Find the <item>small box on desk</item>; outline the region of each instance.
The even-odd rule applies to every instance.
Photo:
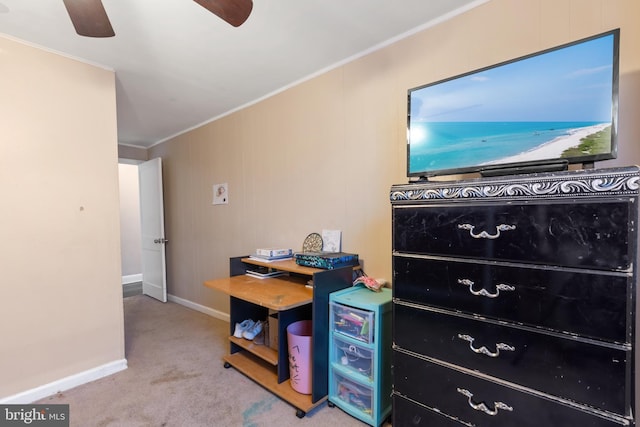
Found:
[[[294,254],[295,261],[299,265],[324,269],[332,269],[350,266],[357,266],[359,262],[357,254],[353,254],[341,252],[300,252]]]
[[[279,339],[278,332],[278,312],[270,310],[268,318],[268,324],[269,336],[268,343],[269,347],[275,350],[278,350],[278,343]]]

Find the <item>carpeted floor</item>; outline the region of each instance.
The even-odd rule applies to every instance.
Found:
[[[296,417],[294,408],[232,368],[224,369],[222,357],[228,350],[228,323],[170,302],[164,304],[146,296],[139,295],[124,298],[126,355],[129,369],[47,398],[35,403],[69,403],[71,426],[85,427],[174,426],[184,427],[209,426],[242,426],[246,427],[273,426],[366,426],[337,407],[328,407],[326,402],[311,411],[302,419]]]

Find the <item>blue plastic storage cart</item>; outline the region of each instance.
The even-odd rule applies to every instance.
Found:
[[[335,405],[356,418],[375,427],[380,426],[391,414],[391,303],[392,293],[390,288],[383,288],[381,292],[374,292],[364,287],[356,286],[331,293],[329,299],[330,305],[329,326],[330,330],[329,345],[329,406]]]

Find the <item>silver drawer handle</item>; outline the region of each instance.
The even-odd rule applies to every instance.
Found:
[[[516,229],[516,225],[499,224],[501,225],[496,226],[496,234],[489,234],[486,230],[479,233],[475,234],[474,233],[475,226],[468,224],[458,224],[458,228],[461,229],[469,230],[470,236],[477,239],[481,238],[492,239],[497,239],[502,231],[508,231]]]
[[[487,407],[484,403],[475,404],[472,400],[473,394],[469,391],[465,389],[457,388],[457,391],[467,397],[468,399],[469,406],[475,410],[481,411],[491,416],[497,415],[499,410],[513,411],[513,408],[502,402],[494,402],[494,409],[492,410]]]
[[[510,285],[500,284],[496,285],[496,293],[491,293],[483,288],[478,291],[474,291],[471,287],[476,283],[469,279],[464,279],[462,278],[457,280],[461,284],[469,287],[470,293],[476,296],[482,296],[490,298],[495,298],[499,296],[500,291],[515,291],[515,287]]]
[[[483,354],[487,356],[495,358],[499,356],[500,350],[507,351],[515,351],[515,347],[509,345],[504,343],[496,343],[496,352],[492,352],[486,348],[488,347],[483,346],[479,348],[475,348],[473,345],[473,341],[475,340],[472,336],[464,334],[458,334],[458,338],[469,342],[469,346],[472,351],[477,354]]]

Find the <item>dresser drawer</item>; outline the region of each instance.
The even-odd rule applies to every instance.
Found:
[[[625,414],[629,409],[630,398],[627,372],[631,369],[630,352],[579,341],[428,310],[396,304],[394,308],[394,344],[403,349],[484,373],[529,388],[616,413]],[[418,331],[414,325],[423,325]]]
[[[494,263],[478,263],[396,255],[393,258],[394,280],[394,297],[407,301],[437,306],[499,319],[620,343],[631,342],[631,330],[627,321],[628,312],[630,278],[621,273],[610,274],[582,272],[578,270],[540,269],[520,266],[498,265]]]
[[[630,267],[629,250],[629,240],[630,202],[625,200],[592,201],[582,201],[574,203],[528,203],[496,205],[490,204],[432,206],[393,206],[393,251],[415,253],[522,262],[574,267],[586,267],[605,270],[626,270]]]
[[[392,426],[399,426],[432,427],[461,427],[464,425],[445,415],[428,409],[405,398],[394,394],[392,397],[393,402],[392,419]]]
[[[587,427],[610,427],[624,425],[627,420],[611,415],[611,418],[598,416],[550,399],[543,398],[430,362],[395,350],[394,355],[394,393],[422,403],[426,406],[458,419],[470,425],[481,427],[539,427],[543,426],[556,427],[574,426]],[[450,425],[446,421],[441,425]]]

